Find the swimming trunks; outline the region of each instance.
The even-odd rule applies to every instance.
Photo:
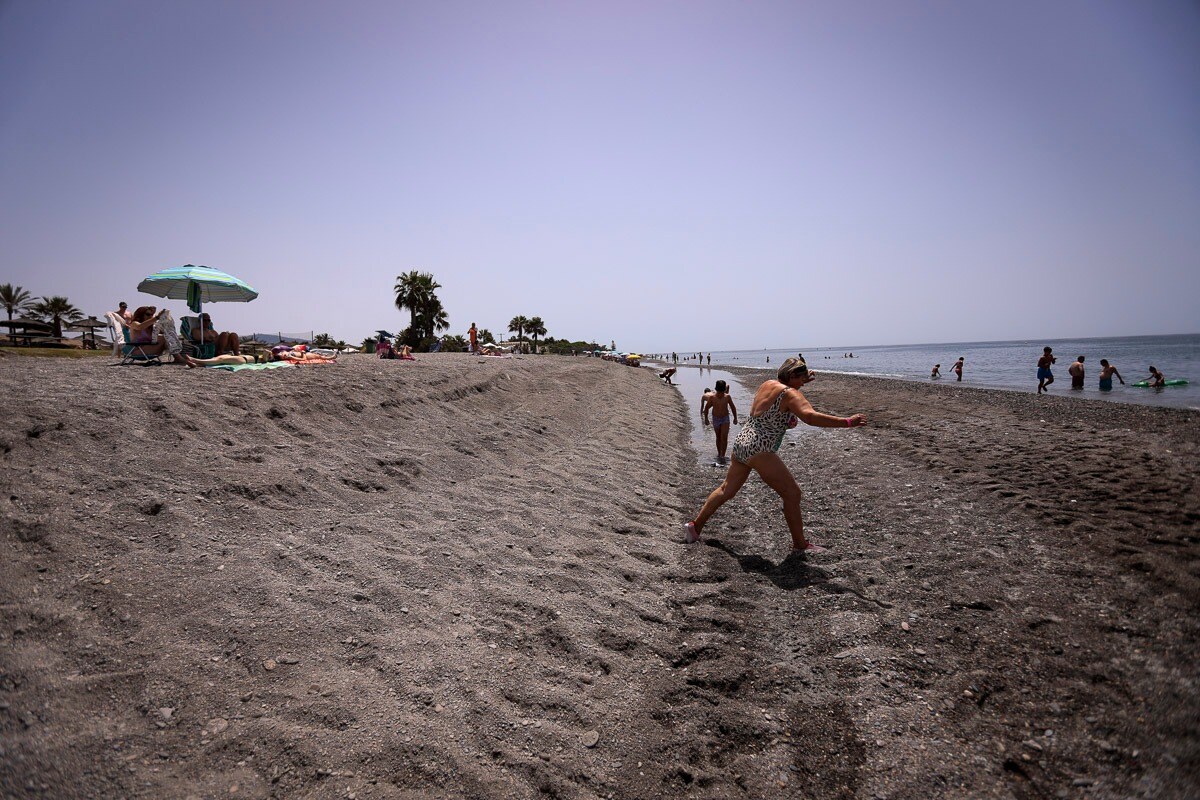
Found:
[[[733,444],[732,454],[735,459],[746,464],[751,458],[762,453],[776,451],[781,444],[784,436],[789,428],[792,417],[792,413],[780,407],[786,390],[780,392],[776,399],[769,409],[758,416],[751,416],[746,420]]]
[[[1051,370],[1048,368],[1044,368],[1040,367],[1037,371],[1037,377],[1039,381],[1051,378],[1053,377]]]
[[[1072,389],[1080,389],[1084,388],[1084,376],[1072,376]]]
[[[1099,381],[1099,389],[1102,391],[1112,391],[1112,378],[1101,378]]]
[[[729,414],[718,417],[713,415],[712,421],[712,425],[714,429],[722,426],[723,425],[728,425],[730,421],[730,416]]]

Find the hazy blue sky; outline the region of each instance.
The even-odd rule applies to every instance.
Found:
[[[523,2],[248,2],[132,0],[0,0],[0,282],[16,282],[37,295],[64,294],[89,313],[155,301],[134,291],[139,279],[159,269],[195,262],[231,272],[260,289],[257,302],[209,307],[219,327],[240,330],[324,330],[348,340],[406,324],[391,302],[394,277],[413,268],[434,273],[455,333],[475,322],[498,333],[515,314],[541,315],[553,336],[615,340],[621,348],[681,350],[1200,332],[1200,7],[1190,2]]]

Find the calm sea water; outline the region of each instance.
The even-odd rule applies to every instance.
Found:
[[[1200,334],[1185,335],[905,345],[778,349],[744,351],[712,351],[712,366],[776,367],[787,357],[802,352],[812,370],[926,381],[934,364],[941,363],[942,383],[956,380],[950,369],[959,356],[965,357],[963,385],[1036,392],[1036,364],[1044,346],[1051,346],[1058,360],[1054,367],[1055,381],[1050,390],[1052,394],[1097,398],[1121,402],[1200,409]],[[1133,388],[1131,384],[1148,376],[1148,366],[1153,364],[1169,379],[1189,379],[1191,385],[1160,389]],[[1126,381],[1125,387],[1115,380],[1112,392],[1098,391],[1099,359],[1108,358]],[[1080,355],[1085,355],[1085,389],[1071,391],[1067,367]],[[854,358],[843,357],[852,351]]]

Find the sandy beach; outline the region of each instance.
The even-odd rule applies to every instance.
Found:
[[[868,378],[821,376],[805,393],[821,411],[868,414],[870,426],[852,431],[798,428],[780,450],[804,489],[807,530],[828,552],[794,559],[776,497],[756,478],[708,524],[702,544],[686,547],[679,532],[723,473],[696,465],[685,402],[648,369],[568,356],[484,360],[457,354],[420,355],[415,363],[349,356],[335,366],[236,374],[171,367],[114,369],[103,359],[0,358],[0,499],[4,506],[0,590],[0,786],[5,797],[394,797],[1188,798],[1200,794],[1200,532],[1200,413]],[[741,372],[752,388],[766,373]]]

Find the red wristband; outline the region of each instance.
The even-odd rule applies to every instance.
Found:
[[[845,418],[846,426],[848,428],[852,427],[852,418]]]

